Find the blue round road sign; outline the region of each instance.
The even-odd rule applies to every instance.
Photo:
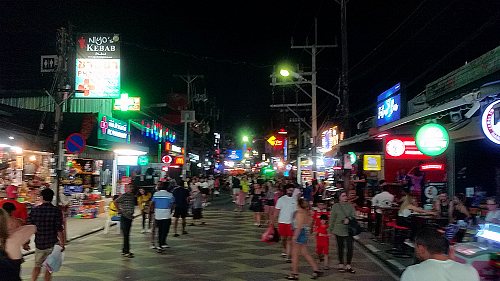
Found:
[[[77,154],[81,153],[83,152],[85,148],[86,142],[82,134],[76,133],[74,133],[67,137],[65,144],[65,147],[68,153]]]

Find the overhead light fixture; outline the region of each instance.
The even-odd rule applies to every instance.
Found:
[[[378,138],[379,139],[389,135],[388,133],[383,133],[378,135],[374,138]]]
[[[12,140],[16,139],[12,136],[7,137],[11,140]]]
[[[115,149],[114,152],[115,153],[118,155],[122,155],[137,156],[146,155],[147,153],[147,152],[131,149]]]

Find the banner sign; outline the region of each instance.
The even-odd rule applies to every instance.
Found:
[[[384,138],[385,148],[385,159],[414,159],[419,160],[430,159],[431,157],[423,154],[417,147],[415,141],[414,137],[408,136],[392,136]]]
[[[377,126],[382,126],[400,119],[401,117],[401,87],[400,82],[378,96],[377,99]]]
[[[98,130],[98,139],[111,141],[114,142],[121,142],[125,143],[128,137],[129,131],[127,122],[122,121],[105,115],[99,115]]]
[[[76,62],[75,85],[75,89],[78,90],[75,94],[75,98],[120,98],[120,39],[118,34],[82,34],[77,37],[76,48]]]

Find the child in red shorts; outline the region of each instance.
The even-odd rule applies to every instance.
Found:
[[[320,216],[320,222],[319,226],[317,226],[315,230],[316,236],[316,252],[320,258],[320,261],[323,260],[324,265],[323,269],[328,271],[329,267],[328,257],[329,251],[329,238],[330,236],[328,232],[328,217],[325,213]]]

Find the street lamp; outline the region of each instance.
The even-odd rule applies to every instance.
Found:
[[[249,141],[249,137],[247,136],[243,136],[242,140],[245,144],[246,143]]]
[[[287,77],[291,76],[299,81],[281,82],[276,83],[275,74],[271,75],[272,81],[271,85],[274,86],[278,85],[281,86],[290,85],[294,85],[311,98],[311,103],[312,123],[310,127],[311,129],[312,145],[313,143],[312,154],[313,164],[312,166],[313,178],[316,178],[316,157],[317,121],[317,101],[316,96],[317,88],[327,93],[337,99],[339,105],[341,102],[340,97],[333,93],[321,87],[316,84],[316,76],[315,72],[303,73],[298,73],[294,71],[289,70],[285,68],[280,68],[279,74],[283,77]],[[308,83],[312,85],[312,91],[311,95],[299,85]],[[311,75],[312,77],[311,81],[305,78],[300,74]],[[299,166],[300,164],[300,156],[299,156],[297,161]],[[300,175],[299,174],[298,177],[298,182],[301,183]],[[300,116],[289,108],[296,116]],[[298,174],[300,173],[300,165],[298,169]]]

